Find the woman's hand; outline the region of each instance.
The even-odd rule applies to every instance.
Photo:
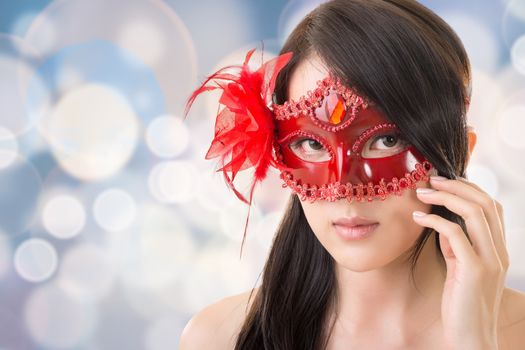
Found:
[[[418,198],[425,203],[444,206],[464,218],[471,244],[460,225],[432,213],[419,217],[414,214],[414,220],[420,225],[432,228],[439,233],[440,245],[447,265],[447,274],[443,292],[441,312],[445,338],[449,349],[480,349],[498,349],[497,331],[499,310],[509,261],[505,239],[502,206],[476,185],[464,179],[452,180],[444,178],[440,181],[431,176],[431,185],[435,191],[430,193],[418,193]]]

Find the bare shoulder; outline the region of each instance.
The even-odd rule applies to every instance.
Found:
[[[227,297],[207,306],[194,315],[185,326],[180,339],[179,350],[206,349],[212,350],[217,349],[234,349],[235,339],[240,330],[250,306],[256,295],[258,288],[254,288],[253,293],[252,290],[239,294]],[[249,294],[252,293],[251,300]]]
[[[523,349],[523,344],[525,344],[525,293],[520,291],[509,288],[505,288],[503,293],[500,311],[499,340],[500,344],[499,348],[502,350],[514,350]]]

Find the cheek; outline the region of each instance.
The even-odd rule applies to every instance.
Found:
[[[412,218],[412,212],[416,210],[430,213],[431,205],[424,203],[418,199],[415,190],[407,189],[402,196],[391,196],[384,201],[374,201],[373,203],[349,204],[344,205],[356,206],[358,212],[368,213],[372,217],[378,220],[380,224],[375,235],[370,238],[365,244],[345,244],[335,233],[330,221],[333,217],[335,208],[323,202],[302,203],[305,215],[310,226],[319,241],[338,263],[353,270],[364,270],[376,268],[387,264],[403,254],[413,246],[425,227],[416,223]],[[421,183],[421,188],[429,186]],[[362,204],[366,207],[359,208]],[[345,212],[340,208],[339,212]]]
[[[310,203],[307,201],[301,202],[306,219],[312,230],[321,242],[322,241],[321,234],[326,233],[330,225],[330,217],[325,213],[327,212],[326,205],[327,203],[320,201],[315,201],[314,203]]]
[[[406,242],[411,242],[418,238],[424,227],[416,223],[412,217],[412,212],[415,211],[430,212],[432,206],[417,199],[416,190],[406,189],[401,197],[392,197],[384,202],[384,206],[381,210],[381,221],[386,224],[381,228],[388,231],[386,234],[393,235]],[[428,187],[424,185],[421,187]]]
[[[417,210],[422,212],[429,213],[431,209],[432,205],[424,202],[419,199],[416,193],[416,190],[410,190],[406,190],[400,201],[397,205],[393,205],[402,213],[403,213],[403,217],[408,218],[411,223],[415,223],[412,217],[412,212]],[[417,187],[429,188],[431,186],[427,183]]]

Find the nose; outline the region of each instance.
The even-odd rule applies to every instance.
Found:
[[[352,151],[350,145],[346,144],[340,144],[336,152],[336,170],[335,179],[342,184],[349,182],[353,184],[363,183],[364,179],[368,178],[372,174],[368,174],[371,170],[362,164],[360,155]]]
[[[346,144],[340,144],[336,152],[336,181],[343,183],[347,182],[348,174],[350,174],[351,169],[356,157],[351,150],[350,146]]]

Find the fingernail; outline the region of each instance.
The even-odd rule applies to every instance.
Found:
[[[425,194],[435,192],[435,190],[430,188],[417,188],[416,191],[418,194]]]
[[[426,215],[427,214],[420,211],[413,211],[413,213],[412,213],[414,217],[422,217]]]
[[[430,179],[433,180],[440,181],[447,180],[447,178],[440,176],[430,176]]]

